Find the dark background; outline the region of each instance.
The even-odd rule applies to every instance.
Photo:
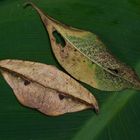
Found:
[[[121,140],[136,140],[140,139],[140,95],[138,91],[131,90],[127,90],[119,92],[106,92],[97,90],[85,85],[96,97],[98,99],[100,106],[100,112],[98,116],[91,110],[84,111],[65,115],[57,117],[48,117],[32,109],[24,107],[18,102],[11,89],[1,76],[0,79],[0,140],[59,140],[73,140],[71,139],[80,140]],[[140,0],[32,0],[38,6],[51,16],[66,24],[82,29],[89,30],[97,34],[112,52],[121,60],[125,62],[135,69],[140,76]],[[37,13],[30,7],[23,9],[24,0],[0,0],[0,59],[18,59],[36,61],[54,65],[63,70],[54,58],[47,33]]]

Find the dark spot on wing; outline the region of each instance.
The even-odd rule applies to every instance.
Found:
[[[112,69],[108,68],[110,71],[116,74],[118,74],[120,72],[116,69]]]
[[[60,94],[59,95],[59,99],[62,100],[65,98],[64,95]]]
[[[27,80],[24,80],[24,85],[26,86],[30,84],[31,82]]]

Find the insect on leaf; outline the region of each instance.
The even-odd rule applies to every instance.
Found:
[[[3,60],[1,61],[0,62],[0,69],[5,79],[11,87],[20,103],[28,107],[34,108],[45,114],[53,116],[55,116],[70,112],[75,112],[90,108],[94,108],[98,113],[98,105],[96,100],[94,96],[87,90],[76,81],[66,74],[56,68],[56,67],[39,63],[26,61],[16,60]]]
[[[58,61],[67,72],[72,75],[76,79],[86,83],[93,87],[101,90],[112,91],[118,91],[127,88],[131,88],[140,89],[140,81],[137,75],[134,70],[125,64],[121,62],[117,59],[110,53],[106,47],[95,34],[88,31],[81,30],[65,25],[54,19],[45,14],[34,4],[30,2],[25,5],[30,5],[34,7],[39,14],[49,34],[50,39],[53,52]]]

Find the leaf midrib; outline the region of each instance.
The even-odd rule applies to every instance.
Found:
[[[121,110],[134,95],[136,92],[137,91],[132,91],[126,90],[129,92],[125,93],[127,91],[125,91],[122,93],[117,93],[112,95],[103,105],[101,110],[98,116],[94,116],[90,118],[78,133],[77,133],[73,139],[74,140],[80,139],[81,140],[92,140],[96,138],[105,127],[106,125],[110,123],[117,113],[119,113]]]

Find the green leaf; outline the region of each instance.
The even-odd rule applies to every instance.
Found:
[[[59,140],[57,139],[66,140],[82,138],[86,140],[94,139],[101,140],[118,140],[123,139],[132,140],[138,140],[140,137],[139,129],[140,131],[140,106],[139,102],[140,96],[139,92],[131,90],[127,90],[120,92],[109,92],[111,93],[99,91],[85,85],[92,93],[96,93],[95,97],[99,100],[100,108],[100,112],[97,116],[93,111],[89,110],[72,114],[69,114],[55,118],[46,116],[36,111],[24,107],[20,105],[12,94],[13,93],[4,80],[0,77],[0,101],[0,139],[5,140],[30,140],[28,139],[37,140]],[[55,1],[49,0],[32,0],[36,4],[52,17],[59,20],[64,23],[83,29],[89,30],[97,34],[114,54],[122,61],[128,63],[132,68],[133,66],[139,75],[140,73],[140,36],[140,4],[139,0],[94,0],[59,0]],[[49,38],[38,16],[32,8],[23,9],[23,1],[19,0],[0,0],[0,59],[12,58],[13,59],[20,59],[36,61],[49,64],[54,65],[62,69],[54,58],[49,41]]]

